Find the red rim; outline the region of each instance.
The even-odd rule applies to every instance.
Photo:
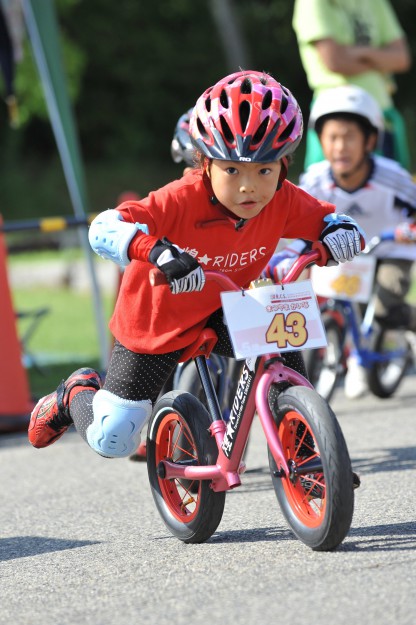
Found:
[[[326,486],[323,472],[308,474],[297,478],[293,481],[288,478],[282,480],[283,487],[290,506],[297,517],[303,524],[311,528],[319,527],[324,517],[326,509]],[[295,411],[288,411],[279,425],[279,433],[287,460],[295,463],[298,468],[319,456],[319,450],[314,436],[302,414]]]
[[[163,418],[157,430],[155,460],[156,466],[163,460],[167,459],[177,461],[198,460],[197,453],[193,437],[187,425],[177,413],[168,413]],[[166,480],[158,478],[159,486],[163,498],[172,515],[179,521],[188,523],[194,519],[198,512],[200,505],[200,484],[196,481],[183,480],[175,478],[171,480]]]

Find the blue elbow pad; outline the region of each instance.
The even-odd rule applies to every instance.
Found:
[[[120,266],[123,267],[129,264],[128,249],[131,242],[134,237],[139,230],[146,234],[150,234],[147,224],[124,222],[120,213],[115,209],[110,209],[99,214],[92,222],[90,226],[88,235],[90,244],[94,252],[103,258],[111,260]]]

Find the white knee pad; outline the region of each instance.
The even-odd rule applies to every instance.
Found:
[[[87,429],[87,441],[94,451],[106,457],[125,457],[130,455],[136,450],[140,440],[140,432],[149,419],[152,411],[152,404],[150,400],[135,401],[123,399],[104,389],[100,389],[94,394],[93,403],[94,421]]]

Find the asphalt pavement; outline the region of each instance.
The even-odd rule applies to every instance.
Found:
[[[185,545],[169,534],[159,517],[150,492],[145,465],[125,460],[106,460],[93,453],[74,431],[68,431],[60,441],[42,451],[31,448],[24,434],[0,435],[1,520],[0,525],[0,623],[11,625],[175,625],[272,624],[311,625],[413,625],[416,621],[416,503],[416,374],[407,376],[395,397],[385,401],[370,396],[354,401],[344,399],[342,388],[337,390],[332,403],[347,441],[354,469],[361,475],[362,485],[356,492],[355,509],[351,530],[342,545],[334,553],[315,553],[292,535],[279,509],[268,472],[265,442],[257,418],[251,434],[243,485],[227,495],[224,516],[215,535],[202,545]]]

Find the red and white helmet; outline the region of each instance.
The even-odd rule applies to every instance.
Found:
[[[205,91],[198,100],[193,110],[190,122],[190,132],[193,143],[197,149],[210,159],[264,163],[282,159],[287,169],[286,158],[295,151],[302,137],[303,129],[302,113],[296,100],[288,89],[267,74],[255,71],[240,71],[227,76]]]

